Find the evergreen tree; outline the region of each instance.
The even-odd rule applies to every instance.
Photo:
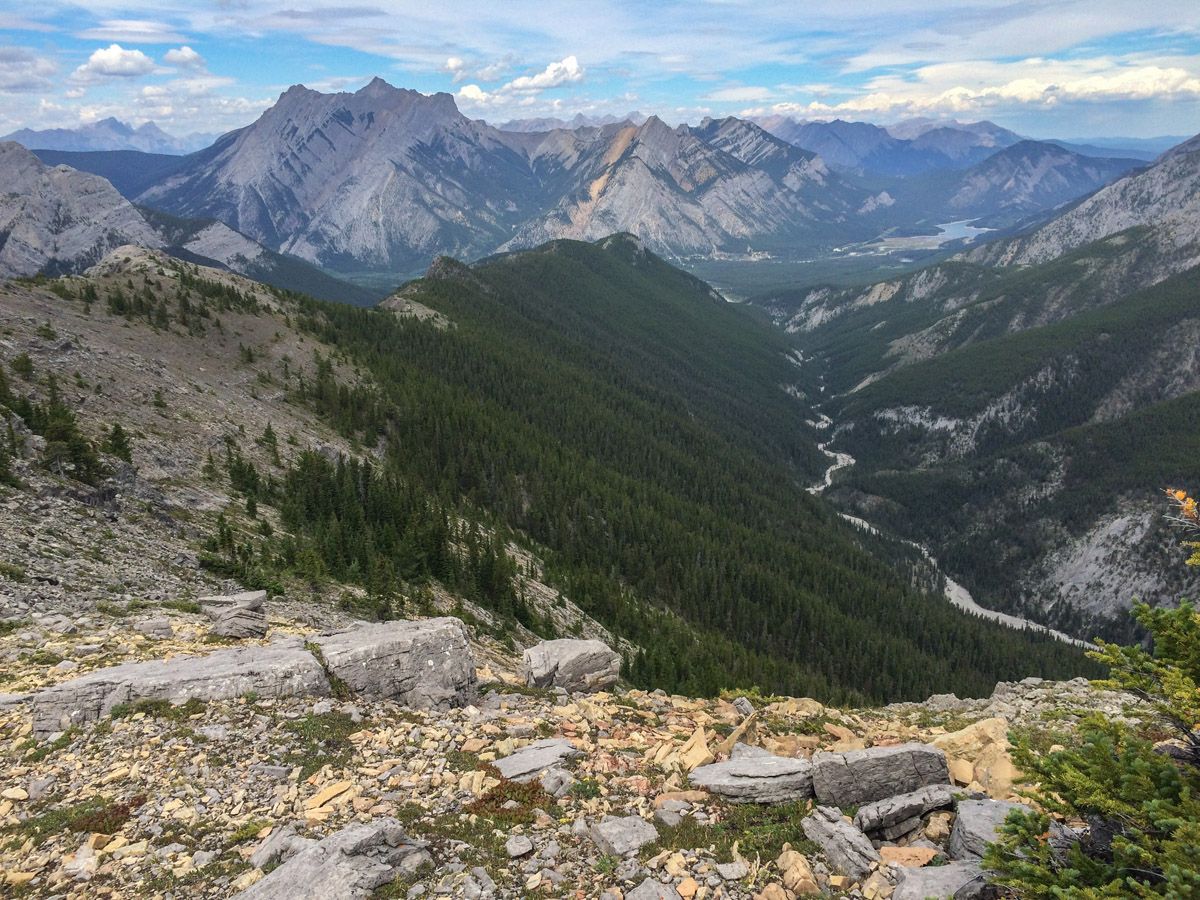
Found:
[[[128,462],[132,462],[132,446],[126,432],[119,423],[114,423],[103,444],[103,450],[111,455]]]

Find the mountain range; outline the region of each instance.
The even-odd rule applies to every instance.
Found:
[[[171,136],[153,122],[147,122],[135,128],[113,117],[72,128],[60,128],[44,130],[21,129],[3,137],[0,141],[14,141],[31,150],[92,151],[131,150],[148,153],[183,155],[203,148],[211,144],[216,134],[194,133],[181,137]]]
[[[228,133],[204,150],[182,157],[95,152],[39,151],[50,162],[65,163],[107,176],[132,201],[180,217],[217,220],[269,249],[344,275],[394,278],[425,266],[440,253],[473,259],[561,238],[594,240],[619,230],[635,233],[655,251],[677,259],[765,253],[795,257],[913,226],[927,229],[944,220],[1001,215],[1007,222],[1039,213],[1095,189],[1136,162],[1128,160],[1089,160],[1047,143],[1009,145],[989,167],[986,153],[1009,138],[993,126],[953,132],[976,149],[968,153],[939,136],[946,128],[933,128],[913,138],[942,148],[909,150],[952,167],[949,177],[866,179],[743,119],[728,118],[672,127],[656,117],[548,130],[509,131],[461,115],[450,94],[424,95],[375,80],[355,93],[324,94],[295,85],[251,126]],[[871,132],[891,147],[898,139]]]

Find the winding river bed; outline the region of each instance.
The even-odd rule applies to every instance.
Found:
[[[1089,649],[1095,649],[1094,645],[1025,618],[985,608],[977,603],[969,591],[943,571],[945,596],[954,606],[965,612],[979,616],[1015,629],[1031,629],[1049,634],[1059,640]],[[829,450],[830,439],[817,445],[819,450],[831,460],[821,480],[807,489],[811,494],[820,494],[832,485],[833,477],[837,471],[852,467],[856,462],[855,458],[847,453]],[[881,533],[876,527],[864,519],[841,512],[842,518],[859,528],[875,534]],[[907,544],[917,549],[930,564],[941,571],[936,559],[927,547],[916,542],[905,540]],[[813,424],[819,429],[828,430],[833,423],[826,415],[820,414],[819,420]]]

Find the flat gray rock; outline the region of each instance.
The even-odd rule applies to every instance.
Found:
[[[861,806],[854,817],[854,824],[863,832],[872,832],[892,827],[936,809],[952,806],[954,802],[953,790],[950,785],[928,785],[917,790]]]
[[[640,885],[625,894],[625,900],[683,900],[673,885],[660,883],[651,878],[646,878]]]
[[[820,847],[831,865],[836,871],[860,881],[869,875],[872,864],[880,861],[880,857],[868,838],[859,830],[844,819],[837,808],[819,806],[807,817],[801,821],[801,827],[806,837]]]
[[[416,621],[396,621],[366,625],[313,639],[330,672],[357,694],[371,699],[394,699],[406,705],[419,708],[461,706],[470,701],[476,682],[475,667],[465,627],[457,618],[445,617]]]
[[[657,829],[651,824],[637,815],[621,817],[608,816],[591,826],[590,833],[592,840],[603,853],[620,856],[635,852],[645,845],[652,842],[658,838]]]
[[[691,784],[738,803],[776,804],[805,799],[813,796],[812,764],[807,760],[775,756],[768,753],[738,753],[736,748],[732,759],[696,768],[689,774]]]
[[[165,616],[160,616],[141,621],[134,625],[134,629],[140,633],[155,639],[170,639],[173,635],[173,629],[169,618]]]
[[[966,800],[958,802],[957,813],[948,844],[948,854],[952,859],[967,860],[982,858],[988,844],[995,841],[1004,822],[1010,812],[1017,809],[1029,811],[1030,807],[1024,804],[994,800]]]
[[[267,634],[268,623],[265,611],[261,607],[233,606],[220,609],[211,616],[213,620],[212,633],[222,637],[242,639],[263,637]]]
[[[532,841],[527,837],[523,835],[514,835],[507,840],[505,846],[505,850],[510,858],[515,858],[524,856],[532,852],[534,848]]]
[[[595,640],[559,639],[543,642],[525,650],[523,656],[523,674],[527,685],[538,687],[557,687],[572,692],[588,692],[601,690],[614,684],[620,676],[621,657],[603,642]]]
[[[252,692],[264,697],[327,696],[331,690],[323,669],[299,638],[287,637],[267,645],[221,650],[205,656],[182,656],[169,659],[137,662],[97,670],[38,692],[31,697],[34,717],[34,732],[38,737],[98,720],[119,704],[148,700],[166,700],[179,703],[195,698],[203,701],[232,699]]]
[[[841,753],[818,752],[813,758],[813,788],[818,801],[823,804],[843,808],[871,803],[901,794],[910,793],[928,785],[951,784],[945,754],[939,749],[921,743],[907,743],[902,745],[872,748]]]
[[[513,781],[522,782],[531,781],[545,771],[559,765],[563,760],[582,755],[569,741],[559,738],[551,738],[538,741],[518,750],[508,756],[495,760],[493,764],[503,777]]]
[[[946,865],[916,868],[895,867],[899,881],[890,900],[928,900],[928,898],[964,900],[975,897],[982,891],[985,884],[982,871],[977,862],[954,862]]]
[[[266,601],[267,593],[264,589],[231,594],[221,595],[211,595],[199,597],[196,602],[206,611],[241,606],[254,609],[261,608]]]
[[[432,860],[423,843],[409,839],[398,821],[391,817],[366,824],[352,825],[318,842],[299,847],[284,863],[246,890],[236,895],[243,900],[361,900],[380,887],[415,871]]]

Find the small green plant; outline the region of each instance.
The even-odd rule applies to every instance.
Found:
[[[26,579],[26,573],[23,568],[15,564],[0,561],[0,579],[16,582],[24,582]]]
[[[349,715],[339,712],[329,712],[317,715],[310,715],[285,723],[284,730],[292,736],[292,747],[283,760],[285,765],[301,767],[300,779],[304,780],[327,765],[337,769],[348,765],[353,756],[354,748],[348,736],[368,726],[353,721]]]
[[[233,845],[246,842],[256,837],[258,833],[271,824],[269,821],[256,819],[248,821],[235,830],[230,836],[227,843]]]

